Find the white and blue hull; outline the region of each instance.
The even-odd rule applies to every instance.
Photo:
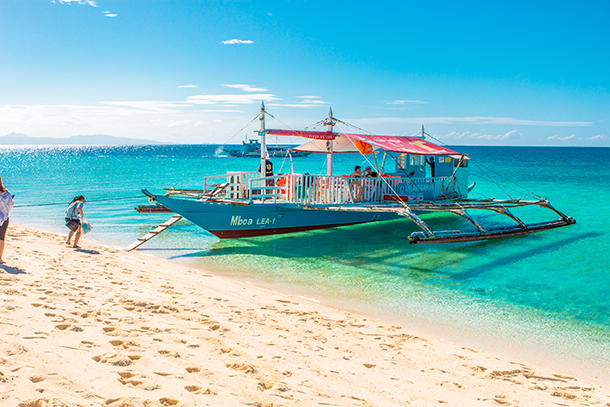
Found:
[[[235,238],[288,233],[371,222],[391,220],[399,218],[398,214],[391,212],[364,212],[342,211],[306,208],[299,204],[289,203],[257,203],[247,204],[210,202],[167,196],[153,196],[154,200],[214,235],[220,238]]]

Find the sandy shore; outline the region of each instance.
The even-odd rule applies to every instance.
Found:
[[[586,381],[504,359],[457,344],[413,335],[407,327],[391,326],[363,316],[321,306],[313,302],[237,282],[136,253],[100,246],[84,239],[80,251],[64,244],[65,237],[11,224],[4,257],[7,264],[0,265],[0,405],[36,407],[53,406],[375,406],[475,406],[479,405],[534,406],[610,406],[610,389]]]

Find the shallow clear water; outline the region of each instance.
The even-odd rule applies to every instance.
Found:
[[[578,220],[573,226],[526,236],[486,242],[448,245],[409,245],[407,236],[418,228],[411,222],[404,220],[285,235],[220,241],[184,220],[144,246],[143,252],[322,301],[328,304],[370,314],[429,333],[501,353],[601,379],[610,377],[610,210],[608,203],[610,196],[610,148],[495,147],[454,147],[471,155],[471,180],[478,182],[473,192],[475,197],[527,197],[530,190],[548,198],[555,207]],[[15,196],[16,207],[10,218],[15,222],[65,234],[62,215],[73,197],[82,193],[89,199],[84,211],[95,229],[87,237],[104,243],[125,246],[171,215],[167,214],[138,214],[133,208],[148,201],[139,191],[144,187],[156,192],[179,183],[182,188],[201,187],[202,177],[237,170],[257,170],[258,159],[219,157],[219,146],[188,146],[98,147],[0,147],[0,173],[6,186]],[[324,158],[314,155],[293,160],[296,172],[325,173]],[[361,157],[349,154],[335,156],[335,173],[351,173],[355,164],[366,164]],[[437,228],[463,228],[462,221],[446,215],[427,215],[426,220]],[[532,213],[522,210],[516,213],[529,221],[539,215],[554,219],[550,212]],[[282,159],[274,159],[275,172],[281,171]],[[286,160],[281,172],[289,172],[290,162]]]

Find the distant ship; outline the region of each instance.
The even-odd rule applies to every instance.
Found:
[[[256,157],[260,158],[261,154],[261,143],[257,140],[250,140],[248,141],[243,141],[242,144],[241,149],[233,149],[223,148],[223,151],[233,157]],[[271,145],[267,144],[267,151],[270,157],[285,157],[289,153],[294,157],[303,157],[309,155],[309,152],[293,151],[291,149],[297,146],[289,145]]]

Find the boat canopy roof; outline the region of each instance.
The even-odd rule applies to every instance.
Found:
[[[372,152],[374,147],[386,151],[419,155],[454,155],[461,156],[461,154],[454,151],[427,141],[419,137],[411,136],[390,136],[361,134],[341,133],[337,133],[329,131],[308,131],[276,130],[270,129],[265,132],[271,135],[301,137],[312,139],[312,141],[292,149],[296,151],[327,153],[326,141],[335,140],[333,144],[333,153],[354,153],[359,152],[363,154],[368,154]]]

